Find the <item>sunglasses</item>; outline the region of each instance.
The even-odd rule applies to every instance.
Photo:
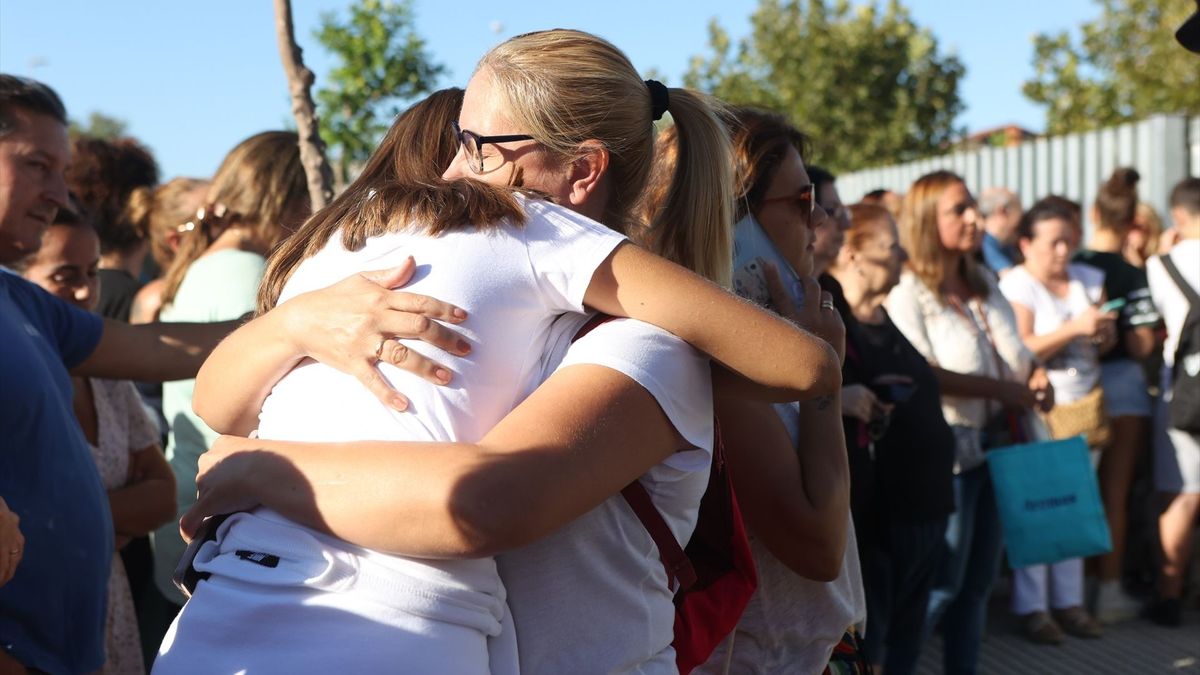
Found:
[[[798,192],[791,195],[767,198],[762,199],[763,204],[778,202],[790,203],[798,210],[803,220],[803,226],[808,227],[812,227],[814,223],[815,202],[814,197],[814,185],[810,183],[800,187]]]
[[[495,153],[485,156],[482,149],[485,144],[493,144],[518,141],[535,140],[533,136],[522,134],[483,136],[461,128],[456,120],[452,125],[453,133],[463,151],[470,169],[477,174],[484,174],[495,170],[504,164],[505,160],[501,154]]]

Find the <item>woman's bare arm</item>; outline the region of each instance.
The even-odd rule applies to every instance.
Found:
[[[585,296],[585,304],[604,313],[638,319],[671,332],[757,387],[740,393],[765,401],[794,401],[832,394],[841,387],[840,357],[828,341],[752,303],[742,299],[682,267],[630,244],[620,246],[595,273]],[[820,290],[815,281],[806,278],[805,289],[810,297],[820,297]],[[812,317],[820,317],[821,308],[813,302]],[[815,321],[802,324],[817,329]]]
[[[840,407],[835,393],[834,398],[801,402],[801,427],[805,433],[799,449],[794,448],[783,423],[770,405],[720,397],[715,401],[730,473],[744,518],[749,528],[778,559],[799,575],[818,581],[832,581],[840,572],[846,545],[849,514],[849,470]]]
[[[225,434],[247,435],[257,427],[258,414],[272,387],[303,358],[310,357],[355,376],[387,405],[403,411],[408,401],[388,384],[378,371],[375,356],[383,335],[420,339],[453,354],[466,354],[471,347],[440,322],[458,324],[467,316],[461,309],[425,296],[389,290],[407,283],[416,267],[411,257],[395,268],[353,275],[329,288],[303,294],[238,328],[216,347],[198,373],[192,402],[196,412],[212,429]],[[381,359],[441,385],[449,381],[450,373],[431,360],[391,339],[385,344]]]
[[[153,444],[131,455],[130,483],[109,492],[109,499],[114,529],[118,534],[133,537],[142,536],[173,519],[176,514],[176,495],[174,474],[158,446]]]
[[[300,523],[361,546],[399,554],[436,558],[483,557],[536,541],[597,506],[685,444],[650,393],[627,376],[599,365],[574,365],[555,373],[478,443],[366,442],[323,444],[275,442],[224,437],[200,459],[199,498],[180,523],[186,535],[194,532],[203,517],[265,505]]]

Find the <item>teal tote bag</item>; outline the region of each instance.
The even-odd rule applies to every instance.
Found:
[[[1096,478],[1083,437],[1028,443],[989,450],[987,457],[1010,562],[1014,568],[1106,553],[1111,550],[1111,540]]]

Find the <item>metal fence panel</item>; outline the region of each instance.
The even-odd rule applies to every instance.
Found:
[[[993,186],[1002,186],[1017,192],[1026,207],[1047,194],[1057,193],[1080,202],[1087,209],[1093,201],[1099,185],[1119,166],[1134,166],[1143,177],[1138,189],[1141,197],[1165,216],[1170,188],[1183,177],[1200,175],[1200,117],[1187,118],[1179,115],[1158,115],[1141,121],[1084,133],[1047,138],[1043,137],[1005,148],[984,147],[973,151],[959,151],[906,163],[848,173],[838,179],[844,201],[855,202],[872,189],[885,188],[902,193],[920,176],[937,169],[948,169],[964,177],[969,189],[976,193]]]

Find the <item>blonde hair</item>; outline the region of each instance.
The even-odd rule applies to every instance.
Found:
[[[180,177],[154,188],[140,187],[131,192],[123,217],[150,236],[150,252],[160,269],[166,270],[176,253],[167,242],[167,235],[179,231],[180,226],[196,216],[196,205],[187,197],[209,186],[209,181],[200,179]]]
[[[177,253],[165,276],[164,305],[172,302],[189,268],[227,227],[235,226],[250,231],[256,238],[272,247],[298,226],[298,222],[288,222],[308,201],[306,177],[300,159],[297,133],[273,131],[256,134],[238,144],[225,158],[215,174],[206,199],[206,217],[197,219],[193,228],[183,233]]]
[[[951,172],[942,170],[933,172],[919,178],[905,195],[898,224],[901,243],[909,256],[908,267],[939,299],[943,297],[941,286],[949,274],[960,274],[970,290],[979,297],[987,297],[991,290],[986,278],[971,254],[960,256],[960,268],[956,270],[946,270],[944,251],[938,229],[938,202],[944,192],[954,185],[966,184],[961,177]]]
[[[480,61],[476,72],[487,72],[507,118],[562,161],[572,162],[587,152],[584,141],[598,141],[610,155],[606,177],[609,198],[600,220],[617,231],[628,233],[637,223],[635,210],[649,179],[655,150],[652,99],[649,88],[623,52],[602,38],[576,30],[555,29],[517,36],[495,47]],[[732,213],[730,148],[728,137],[709,97],[686,89],[670,88],[668,107],[677,133],[677,161],[660,207],[645,225],[649,242],[669,257],[680,254],[701,265],[693,270],[727,286],[731,277],[732,246],[728,239],[711,234],[728,228]],[[700,251],[708,245],[714,251]]]
[[[1146,223],[1145,234],[1145,241],[1142,251],[1138,251],[1143,260],[1158,253],[1159,243],[1163,230],[1161,219],[1153,206],[1145,202],[1138,202],[1134,218],[1139,217]]]

